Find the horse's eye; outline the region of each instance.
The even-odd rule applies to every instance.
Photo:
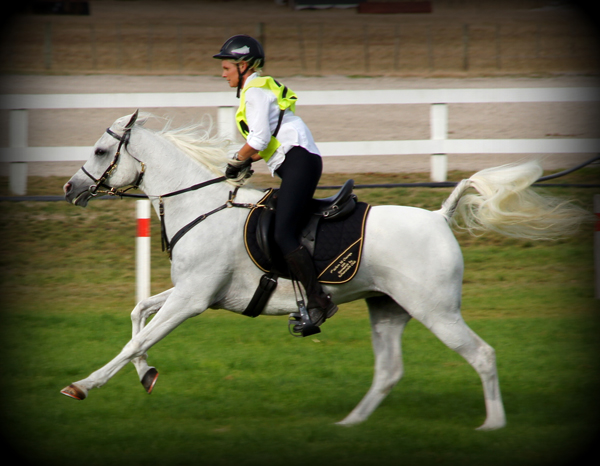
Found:
[[[100,156],[102,156],[106,154],[107,152],[106,150],[101,148],[97,148],[95,151],[95,155]]]

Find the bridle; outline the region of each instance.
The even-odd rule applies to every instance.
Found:
[[[86,170],[84,166],[81,167],[82,171],[95,182],[88,189],[93,198],[99,194],[117,195],[121,196],[128,191],[132,189],[137,189],[141,183],[145,174],[146,166],[143,162],[130,154],[129,155],[141,165],[141,169],[134,184],[124,189],[118,189],[110,186],[105,183],[108,178],[112,175],[118,164],[121,154],[122,146],[126,149],[130,139],[131,132],[131,128],[127,129],[121,137],[109,128],[105,131],[120,142],[113,159],[102,175],[97,179]],[[99,191],[100,186],[109,190],[107,191]]]
[[[245,204],[235,203],[234,200],[238,189],[237,187],[229,193],[229,198],[224,204],[216,208],[211,211],[201,215],[182,228],[169,240],[166,232],[164,199],[200,189],[226,180],[226,176],[223,176],[208,180],[180,190],[157,196],[159,203],[159,214],[161,225],[161,236],[162,250],[168,252],[170,259],[172,254],[172,250],[175,244],[190,230],[210,216],[224,209],[234,207],[239,207],[251,209],[257,207],[266,207],[259,204]],[[117,167],[123,147],[127,148],[130,138],[131,126],[120,136],[109,128],[105,131],[120,142],[119,143],[117,150],[110,164],[101,176],[97,179],[92,175],[82,166],[81,169],[87,176],[93,180],[95,184],[91,185],[88,189],[91,195],[95,197],[101,194],[123,197],[148,197],[144,196],[131,194],[126,194],[126,192],[132,189],[137,189],[141,183],[147,166],[141,161],[129,153],[128,154],[141,165],[141,170],[134,184],[124,189],[118,189],[110,186],[105,183]],[[108,191],[100,191],[99,186],[108,189]]]

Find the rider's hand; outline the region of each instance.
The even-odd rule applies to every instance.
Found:
[[[225,175],[227,178],[232,179],[237,178],[242,170],[243,170],[250,166],[252,162],[251,157],[244,160],[237,160],[237,153],[235,158],[229,162],[226,168]]]

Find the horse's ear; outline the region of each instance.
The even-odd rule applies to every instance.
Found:
[[[139,109],[138,108],[132,116],[130,120],[125,127],[126,131],[128,129],[131,129],[135,123],[138,117],[139,111]]]

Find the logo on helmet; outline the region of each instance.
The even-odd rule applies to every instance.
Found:
[[[233,54],[240,55],[244,55],[249,53],[250,52],[250,48],[246,45],[245,46],[235,49],[230,52]]]

